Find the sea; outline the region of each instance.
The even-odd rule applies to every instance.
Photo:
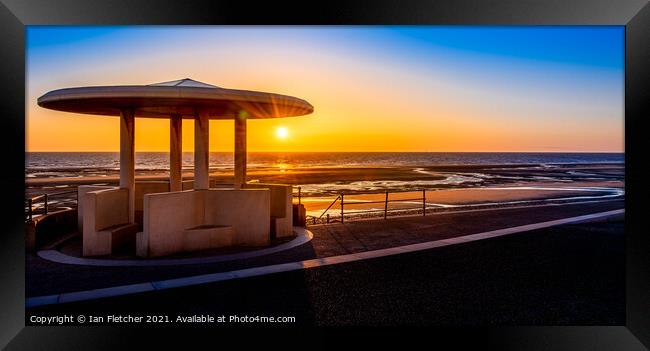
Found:
[[[298,187],[303,195],[311,200],[307,214],[314,215],[321,212],[339,193],[354,194],[370,194],[387,191],[402,192],[425,189],[509,186],[524,187],[529,190],[546,188],[539,183],[562,184],[570,191],[590,192],[575,199],[598,199],[624,196],[624,189],[597,185],[575,189],[570,186],[579,182],[624,181],[624,153],[511,153],[369,152],[249,152],[247,160],[248,170],[262,170],[269,174],[279,174],[292,169],[318,169],[317,173],[328,176],[291,181],[295,191]],[[88,177],[92,184],[101,185],[109,184],[98,179],[119,174],[119,152],[27,152],[26,156],[25,173],[26,178],[32,180],[26,189],[26,197],[33,197],[47,192],[50,205],[59,208],[74,208],[76,204],[76,183],[67,179]],[[169,154],[165,152],[137,152],[136,157],[136,175],[165,175],[169,167]],[[231,173],[233,168],[233,154],[229,152],[211,152],[209,160],[211,173]],[[364,173],[363,168],[390,168],[394,170],[378,178],[371,176],[372,172]],[[193,167],[193,153],[183,153],[183,168],[191,172]],[[342,177],[346,167],[359,168],[356,179]],[[48,180],[40,185],[32,185],[45,178],[54,178],[54,183]],[[521,182],[528,184],[534,181],[535,186],[517,184]],[[446,168],[437,166],[464,166]],[[62,182],[56,183],[57,178],[62,178]]]
[[[624,164],[624,153],[545,153],[513,152],[249,152],[247,165],[248,169],[276,169],[299,168],[338,167],[426,167],[444,165],[533,165],[545,166],[569,164]],[[25,177],[31,178],[100,176],[113,173],[119,170],[119,152],[26,152]],[[136,171],[144,172],[167,171],[169,166],[169,154],[165,152],[136,152]],[[231,171],[233,167],[233,152],[211,152],[209,157],[210,169],[214,171]],[[193,153],[187,151],[183,156],[183,168],[189,170],[193,168]]]

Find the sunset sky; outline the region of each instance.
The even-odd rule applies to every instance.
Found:
[[[248,151],[538,151],[542,152],[587,151],[623,152],[624,140],[624,30],[623,26],[579,27],[464,27],[460,26],[352,27],[245,27],[199,26],[77,27],[31,26],[27,28],[27,120],[26,151],[117,151],[119,147],[119,123],[116,117],[82,115],[46,110],[36,105],[37,98],[50,90],[77,86],[146,84],[188,78],[227,88],[265,91],[296,96],[313,104],[315,112],[307,116],[268,120],[253,120],[248,123]],[[136,151],[169,151],[169,120],[137,118],[136,123]],[[229,151],[233,149],[233,121],[210,121],[210,151]],[[193,150],[193,121],[183,122],[183,150]]]

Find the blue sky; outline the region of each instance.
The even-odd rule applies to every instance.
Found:
[[[320,32],[326,36],[330,33],[347,34],[351,29],[359,39],[370,38],[380,41],[387,47],[394,47],[408,50],[445,49],[463,51],[469,54],[494,55],[505,57],[622,69],[624,62],[624,26],[536,26],[524,27],[470,26],[395,26],[386,27],[358,26],[356,27],[296,27],[316,34]],[[106,47],[123,45],[127,42],[140,42],[150,40],[149,35],[162,37],[170,35],[202,31],[206,27],[109,26],[27,26],[27,49],[54,50],[71,45],[81,48],[85,46],[92,48],[94,42]],[[290,34],[297,34],[292,27],[281,26],[273,28]],[[237,27],[221,27],[233,30],[242,30]],[[260,27],[243,27],[253,29]]]
[[[539,151],[623,151],[624,51],[624,26],[338,26],[334,27],[186,26],[132,26],[90,27],[28,26],[27,31],[28,109],[28,149],[59,149],[56,145],[38,143],[37,139],[52,120],[64,124],[71,118],[37,108],[33,102],[41,94],[56,88],[85,85],[144,84],[188,77],[224,87],[275,91],[305,98],[316,107],[316,113],[305,120],[287,122],[289,127],[300,128],[303,139],[295,138],[295,145],[258,144],[260,149],[279,147],[313,150],[446,151],[498,151],[502,150]],[[395,132],[403,133],[392,137],[397,143],[393,145],[380,141]],[[344,142],[333,136],[343,134],[351,137]],[[435,138],[445,132],[455,138]],[[403,121],[396,127],[386,127],[396,120]],[[156,149],[154,145],[139,145],[145,149]],[[485,134],[480,144],[475,136]],[[336,144],[325,141],[332,138],[340,141]],[[98,148],[81,143],[80,148]],[[357,138],[347,130],[363,134]],[[442,131],[435,126],[446,125]],[[215,144],[218,149],[227,144]]]

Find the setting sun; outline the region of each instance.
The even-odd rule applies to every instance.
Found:
[[[287,128],[285,127],[278,127],[276,131],[276,136],[280,139],[285,139],[287,138],[289,133]]]

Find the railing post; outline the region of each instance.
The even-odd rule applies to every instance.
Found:
[[[330,213],[326,214],[326,223],[329,224],[330,222],[330,214],[328,214]]]
[[[422,191],[423,201],[422,205],[423,211],[423,216],[427,215],[426,214],[426,189],[423,189]]]
[[[341,200],[341,223],[345,222],[344,221],[344,195],[342,192],[340,196]]]
[[[32,198],[29,198],[28,201],[28,219],[31,221],[33,217],[32,210],[33,205],[33,201]]]
[[[44,214],[48,215],[48,194],[44,194]]]
[[[387,217],[388,203],[388,197],[389,193],[387,190],[385,193],[385,205],[384,218],[386,221]]]
[[[316,217],[314,217],[316,216],[312,217],[313,224],[315,225],[316,223]]]
[[[298,203],[300,206],[301,202],[301,187],[298,187]]]

